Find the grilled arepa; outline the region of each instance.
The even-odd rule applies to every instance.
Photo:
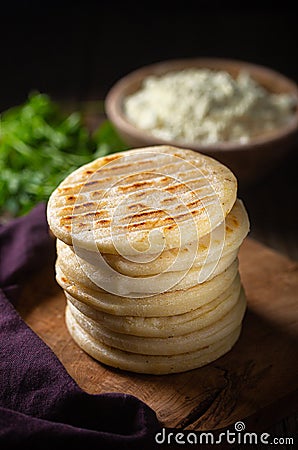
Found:
[[[156,146],[122,152],[97,159],[77,169],[66,178],[51,195],[48,204],[47,216],[49,225],[55,236],[70,246],[75,243],[78,247],[110,254],[133,255],[143,251],[149,254],[159,254],[163,251],[174,248],[179,248],[197,240],[211,231],[223,222],[235,203],[237,191],[237,180],[229,169],[212,158],[193,151],[166,146]]]

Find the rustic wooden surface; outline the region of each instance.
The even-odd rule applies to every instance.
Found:
[[[28,324],[52,349],[70,374],[82,388],[91,393],[112,392],[125,392],[135,395],[146,402],[156,411],[159,418],[167,427],[181,427],[189,429],[216,429],[229,426],[239,420],[243,420],[252,427],[253,431],[266,428],[295,411],[298,403],[298,304],[297,300],[298,284],[298,263],[291,260],[248,237],[240,250],[240,268],[242,279],[248,296],[248,308],[244,321],[242,334],[239,341],[229,353],[208,366],[180,374],[161,376],[139,375],[112,369],[97,362],[82,351],[73,341],[67,331],[64,321],[65,298],[62,292],[55,282],[52,268],[34,276],[24,290],[19,305],[19,311]]]

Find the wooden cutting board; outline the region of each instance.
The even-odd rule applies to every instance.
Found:
[[[35,275],[25,288],[20,301],[19,310],[24,319],[32,328],[52,349],[70,374],[84,390],[90,393],[123,392],[135,395],[153,408],[164,426],[198,430],[211,430],[227,427],[241,419],[255,431],[266,428],[282,418],[298,410],[298,263],[292,261],[272,250],[248,238],[243,245],[240,252],[240,269],[242,280],[248,297],[248,308],[244,321],[241,337],[233,349],[223,357],[205,367],[180,374],[158,376],[140,375],[114,370],[99,363],[83,352],[74,342],[67,332],[64,321],[65,298],[54,279],[53,268],[49,268],[41,273]]]

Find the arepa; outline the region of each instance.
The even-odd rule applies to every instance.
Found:
[[[211,158],[193,151],[166,146],[157,146],[131,150],[100,158],[77,169],[64,180],[51,195],[48,203],[47,212],[48,223],[54,235],[67,244],[92,250],[98,249],[101,253],[128,255],[143,252],[157,254],[168,249],[177,248],[196,241],[203,236],[209,233],[223,221],[234,205],[237,193],[237,180],[231,171],[225,166]]]

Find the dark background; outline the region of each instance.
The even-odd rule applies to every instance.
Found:
[[[77,107],[87,100],[103,99],[114,82],[127,73],[143,65],[170,58],[212,56],[235,58],[271,67],[298,82],[298,20],[295,3],[288,0],[278,2],[270,1],[213,1],[149,2],[83,1],[49,0],[45,2],[33,0],[12,0],[1,4],[0,111],[24,101],[31,89],[47,93],[55,100],[66,102]],[[274,173],[245,190],[240,190],[239,195],[245,202],[251,218],[251,236],[298,260],[297,217],[296,211],[298,155],[295,148]]]
[[[139,66],[164,59],[195,56],[217,56],[241,59],[275,68],[296,81],[298,77],[297,51],[298,33],[297,15],[294,10],[295,2],[254,1],[248,2],[233,1],[157,2],[73,1],[57,1],[14,0],[1,5],[1,37],[0,108],[3,109],[24,100],[30,90],[35,89],[48,93],[56,98],[81,100],[102,98],[114,82],[123,75]]]

